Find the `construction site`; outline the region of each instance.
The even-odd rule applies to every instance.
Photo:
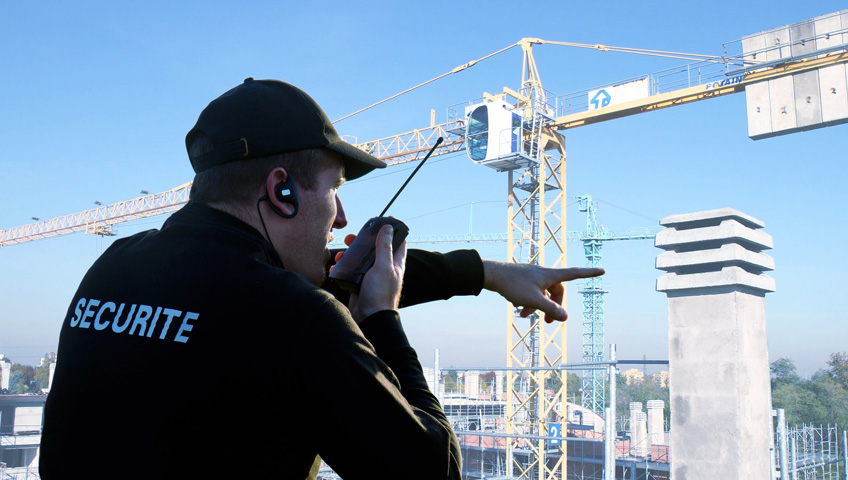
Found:
[[[526,38],[412,88],[419,88],[508,51],[521,51],[521,82],[446,109],[444,123],[431,114],[430,126],[353,144],[395,168],[417,162],[441,139],[432,156],[461,155],[480,167],[499,172],[506,198],[504,232],[412,232],[407,241],[413,247],[492,244],[506,251],[505,261],[555,267],[567,266],[567,244],[579,245],[582,266],[615,268],[603,259],[609,242],[645,242],[655,247],[656,291],[667,302],[668,358],[624,358],[607,338],[605,299],[616,293],[598,276],[577,285],[578,303],[571,301],[569,324],[580,323],[580,355],[568,354],[567,322],[547,323],[535,312],[525,319],[511,303],[505,310],[505,362],[501,365],[442,365],[437,349],[431,363],[429,352],[419,352],[430,389],[440,401],[461,445],[463,479],[594,480],[704,479],[708,478],[806,480],[811,479],[848,480],[848,433],[843,425],[787,425],[784,410],[772,404],[765,308],[768,296],[779,287],[768,273],[779,268],[768,252],[775,246],[764,220],[720,202],[711,209],[682,213],[672,204],[657,226],[606,229],[597,198],[587,192],[571,198],[566,193],[566,136],[574,129],[687,105],[696,113],[698,106],[726,96],[744,94],[747,111],[748,138],[762,140],[826,127],[845,130],[848,122],[848,9],[749,34],[724,44],[722,53],[706,55]],[[79,233],[105,238],[120,236],[119,225],[173,213],[187,203],[191,182],[170,189],[73,213],[0,230],[0,255],[13,255],[18,245]],[[550,46],[667,58],[686,64],[557,96],[544,86],[535,53]],[[0,480],[36,479],[42,411],[46,395],[0,395]],[[630,403],[624,412],[618,405],[617,389],[627,369],[649,367],[669,397]],[[0,390],[9,388],[9,365],[0,358],[3,374]],[[568,204],[576,205],[580,216],[565,224]],[[324,464],[318,479],[341,478]],[[577,391],[569,390],[569,373],[580,378]],[[643,372],[641,381],[651,382],[651,375]],[[381,105],[380,101],[350,115]]]

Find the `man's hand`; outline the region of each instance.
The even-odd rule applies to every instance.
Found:
[[[527,264],[504,263],[484,260],[484,288],[498,293],[515,305],[523,307],[520,313],[521,317],[526,317],[538,309],[544,313],[546,322],[550,323],[556,320],[563,321],[567,320],[567,312],[561,307],[565,291],[563,283],[576,279],[599,276],[604,274],[605,270],[601,268],[564,268],[558,269],[541,267]]]
[[[350,294],[349,308],[354,320],[358,323],[370,315],[383,310],[397,310],[399,301],[406,259],[406,242],[404,242],[396,252],[392,251],[393,228],[389,225],[385,225],[381,228],[376,240],[375,262],[373,266],[364,277],[359,292]]]

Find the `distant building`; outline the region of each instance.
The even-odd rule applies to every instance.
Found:
[[[621,374],[626,380],[626,385],[632,385],[644,383],[645,377],[644,373],[640,370],[633,368],[635,369],[624,370]]]
[[[38,457],[42,427],[43,411],[46,395],[0,395],[0,462],[3,466],[2,479],[12,478],[16,479],[33,478],[38,478]]]
[[[10,385],[11,369],[11,361],[2,354],[0,354],[0,391],[8,391]]]
[[[668,387],[669,383],[669,371],[662,371],[652,375],[652,379],[655,384],[661,387]]]

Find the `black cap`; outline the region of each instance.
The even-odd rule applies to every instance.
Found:
[[[387,166],[384,162],[341,139],[326,115],[317,103],[307,94],[295,86],[276,80],[255,80],[248,77],[244,82],[215,99],[202,111],[195,126],[186,135],[187,148],[192,144],[196,135],[205,134],[212,143],[213,150],[190,158],[194,171],[199,172],[219,164],[312,148],[326,148],[342,155],[345,167],[345,177],[350,180],[364,175],[374,169]]]

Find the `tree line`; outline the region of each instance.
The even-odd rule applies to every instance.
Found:
[[[831,353],[827,363],[828,368],[820,369],[809,378],[805,379],[799,376],[794,362],[787,358],[780,358],[771,363],[770,370],[771,374],[772,404],[775,409],[782,408],[785,412],[787,425],[791,426],[804,424],[848,426],[848,353],[844,352]]]
[[[44,356],[40,366],[38,367],[16,363],[12,363],[10,372],[9,383],[9,388],[5,391],[0,392],[6,394],[35,394],[42,393],[42,389],[47,389],[49,384],[49,365],[55,361],[56,357],[56,353],[49,353]]]

